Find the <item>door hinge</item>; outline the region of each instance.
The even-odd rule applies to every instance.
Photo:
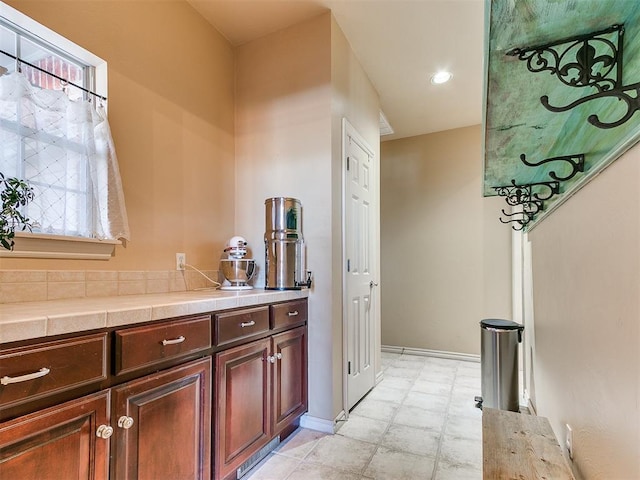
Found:
[[[348,259],[347,262],[347,271],[350,272],[350,259]]]
[[[351,372],[351,361],[348,361],[348,373],[350,376]]]
[[[350,167],[350,158],[351,157],[347,156],[346,163],[347,171],[349,171]]]

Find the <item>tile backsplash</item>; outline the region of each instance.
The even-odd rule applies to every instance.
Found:
[[[211,287],[212,283],[196,271],[106,271],[8,270],[0,270],[0,304],[75,298],[113,296],[152,293],[164,293],[185,291]],[[218,270],[202,272],[214,280],[219,280]]]

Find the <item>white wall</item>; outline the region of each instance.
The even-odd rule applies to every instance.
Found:
[[[511,228],[499,222],[500,211],[504,206],[504,199],[481,197],[481,130],[480,125],[385,142],[381,146],[382,283],[382,344],[387,345],[472,354],[480,353],[480,321],[484,318],[511,318]]]
[[[579,479],[640,479],[640,146],[636,146],[619,159],[529,233],[532,244],[535,323],[535,348],[531,375],[538,414],[549,417],[560,443],[564,443],[564,425],[568,423],[573,427],[574,457],[573,467]]]

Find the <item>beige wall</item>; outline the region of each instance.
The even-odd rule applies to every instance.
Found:
[[[529,235],[532,244],[535,329],[535,345],[532,380],[538,414],[549,417],[560,442],[564,444],[564,425],[568,423],[573,427],[574,467],[580,479],[639,479],[640,475],[640,219],[640,146],[636,146],[619,159],[535,228]]]
[[[170,270],[175,268],[175,252],[185,252],[189,263],[204,269],[217,268],[220,251],[234,230],[234,117],[233,52],[227,41],[184,1],[72,1],[66,0],[28,1],[7,0],[10,5],[107,61],[109,69],[109,118],[119,161],[131,231],[131,240],[125,248],[118,246],[115,258],[108,261],[24,260],[1,258],[1,269],[103,270]]]
[[[331,199],[330,157],[331,153],[330,105],[331,99],[330,70],[331,47],[330,40],[330,15],[327,14],[241,46],[237,50],[236,193],[236,233],[245,237],[252,248],[259,270],[259,277],[255,284],[264,286],[264,265],[265,199],[278,196],[298,198],[302,204],[304,237],[307,245],[307,262],[314,275],[314,283],[309,302],[309,410],[311,415],[327,419],[333,419],[332,395],[334,382],[332,374],[332,358],[334,346],[331,340],[331,251],[330,247]]]
[[[342,348],[337,347],[343,341],[343,325],[342,321],[343,301],[343,289],[342,274],[344,267],[342,251],[342,235],[343,155],[342,135],[343,119],[346,119],[368,145],[374,154],[373,167],[376,171],[371,176],[372,207],[374,212],[375,245],[372,245],[372,251],[378,251],[372,267],[374,275],[380,264],[379,254],[380,236],[379,213],[380,199],[379,176],[380,150],[379,119],[380,104],[378,94],[353,52],[347,40],[336,21],[332,18],[332,62],[331,71],[333,92],[332,101],[332,142],[331,163],[332,233],[331,237],[332,253],[332,307],[334,358],[334,380],[342,379],[345,361],[342,356]],[[372,303],[375,312],[372,316],[375,348],[374,368],[376,373],[381,373],[380,344],[380,296],[378,290],[373,292]],[[334,405],[340,405],[342,390],[335,389],[334,394]]]
[[[309,415],[331,422],[342,410],[342,324],[341,247],[341,132],[340,128],[342,115],[352,115],[359,128],[368,134],[375,149],[377,144],[378,100],[374,89],[354,57],[348,44],[330,14],[326,13],[308,21],[249,43],[237,48],[236,167],[236,233],[246,236],[261,271],[256,284],[264,285],[264,239],[265,223],[264,200],[274,196],[289,196],[300,199],[303,207],[303,228],[307,249],[307,267],[313,271],[313,285],[309,301]]]
[[[472,354],[480,352],[480,334],[479,321],[484,318],[511,318],[511,229],[497,220],[505,202],[499,198],[481,198],[481,127],[475,126],[386,142],[381,144],[382,306],[382,344],[387,345]]]
[[[342,409],[341,124],[344,115],[378,152],[378,96],[330,13],[239,47],[236,51],[185,2],[113,1],[9,1],[28,15],[106,60],[109,65],[109,115],[120,164],[132,234],[128,247],[117,249],[116,257],[107,262],[2,259],[1,269],[138,270],[173,270],[176,252],[186,252],[188,262],[203,269],[216,268],[225,240],[238,233],[246,237],[261,271],[255,285],[264,285],[264,199],[274,196],[292,196],[302,200],[309,266],[315,277],[310,299],[310,415],[332,422]]]

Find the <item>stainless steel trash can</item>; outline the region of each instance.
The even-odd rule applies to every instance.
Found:
[[[481,328],[481,406],[519,412],[519,386],[518,345],[522,340],[523,326],[513,321],[497,319],[485,319],[480,322]]]

